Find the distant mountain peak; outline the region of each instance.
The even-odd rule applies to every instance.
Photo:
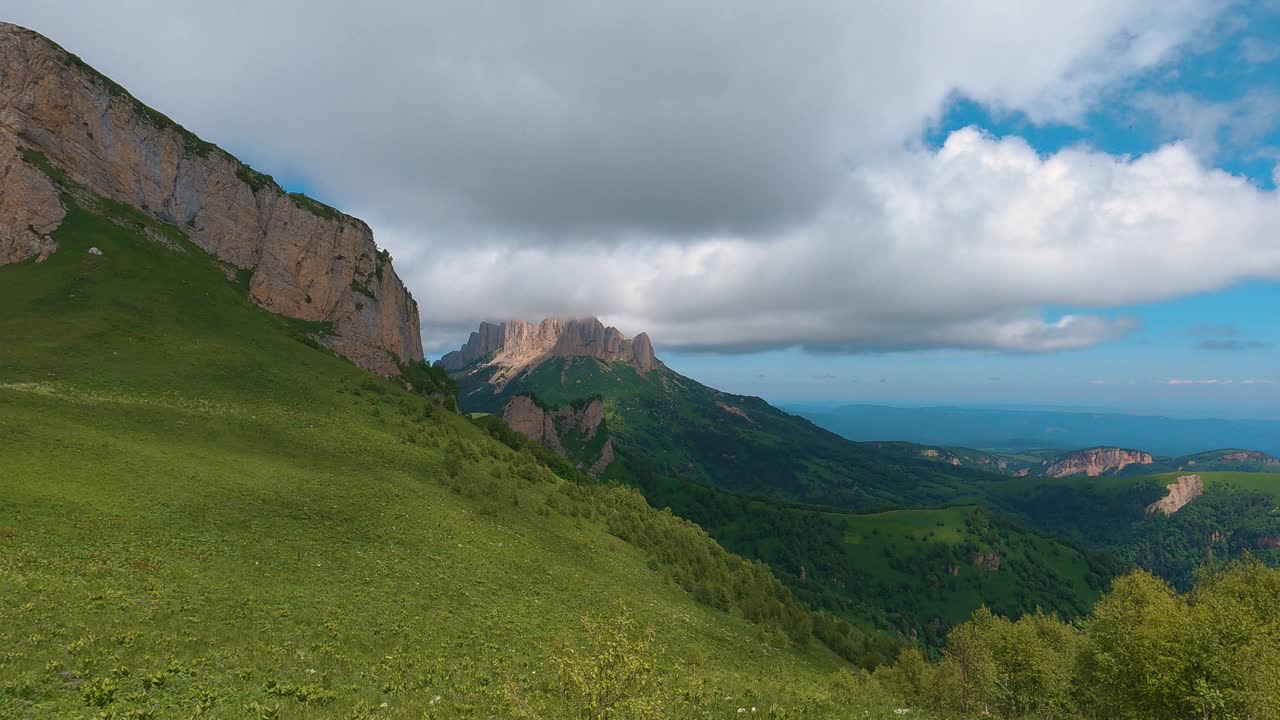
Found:
[[[491,380],[496,384],[502,385],[522,372],[552,358],[593,357],[606,362],[627,362],[643,375],[662,365],[654,354],[652,343],[645,332],[628,339],[615,327],[605,325],[595,317],[580,318],[546,318],[535,324],[520,320],[510,320],[498,324],[483,322],[460,349],[444,355],[438,363],[446,370],[452,372],[477,364],[499,368]]]

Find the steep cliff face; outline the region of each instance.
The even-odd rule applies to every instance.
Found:
[[[500,386],[522,373],[553,357],[593,357],[606,362],[627,362],[644,375],[662,364],[654,356],[652,344],[647,334],[642,333],[629,340],[617,328],[604,326],[597,318],[573,319],[547,318],[536,324],[515,320],[498,324],[482,323],[461,349],[444,355],[439,362],[446,370],[453,372],[477,364],[497,368],[490,381]]]
[[[1153,514],[1158,512],[1167,515],[1171,515],[1179,511],[1194,499],[1204,494],[1204,486],[1202,478],[1198,475],[1192,474],[1179,477],[1175,482],[1167,485],[1167,495],[1154,503],[1147,507],[1147,513]]]
[[[1112,471],[1118,471],[1130,465],[1139,464],[1153,464],[1153,458],[1150,453],[1111,447],[1098,447],[1071,453],[1051,461],[1046,460],[1039,475],[1058,478],[1073,475],[1084,474],[1093,477]]]
[[[255,302],[272,312],[305,320],[332,323],[333,333],[323,341],[361,367],[386,375],[398,372],[397,361],[422,360],[418,308],[393,268],[388,255],[377,248],[367,224],[303,196],[286,194],[276,183],[138,102],[127,92],[42,36],[10,24],[0,24],[0,215],[0,265],[45,257],[57,247],[49,236],[62,219],[63,208],[56,185],[22,158],[23,149],[35,149],[70,181],[100,195],[134,206],[183,230],[200,247],[234,267],[253,271],[248,293]]]
[[[542,445],[553,452],[574,462],[579,468],[597,476],[614,460],[611,438],[606,433],[603,400],[598,397],[561,408],[548,409],[528,395],[518,395],[511,398],[503,409],[502,417],[513,430]]]

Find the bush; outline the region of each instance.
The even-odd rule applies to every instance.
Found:
[[[586,641],[581,644],[564,641],[550,660],[557,673],[560,689],[566,698],[578,708],[580,717],[586,720],[611,720],[625,704],[645,702],[642,698],[653,670],[652,647],[655,633],[652,627],[642,626],[620,602],[615,617],[602,619],[585,616],[581,621]]]

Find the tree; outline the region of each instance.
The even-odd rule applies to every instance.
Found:
[[[948,636],[947,645],[937,672],[935,687],[935,702],[941,707],[954,710],[966,717],[989,714],[996,695],[997,665],[987,639],[999,620],[987,608],[981,607],[970,620],[954,628]]]
[[[1100,601],[1088,622],[1088,640],[1082,664],[1082,691],[1089,693],[1091,705],[1111,708],[1117,717],[1189,717],[1185,701],[1192,689],[1185,680],[1191,659],[1183,642],[1188,608],[1185,601],[1166,583],[1145,572],[1136,572],[1115,582],[1111,592]]]

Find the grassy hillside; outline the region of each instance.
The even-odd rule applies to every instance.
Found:
[[[491,412],[518,393],[530,393],[551,404],[566,404],[587,395],[603,397],[618,459],[604,477],[639,487],[653,505],[695,521],[731,551],[767,563],[797,596],[860,626],[918,637],[936,646],[949,628],[983,605],[1014,615],[1041,607],[1072,618],[1086,612],[1120,565],[978,511],[971,504],[987,500],[989,487],[1008,478],[965,468],[956,468],[892,448],[851,443],[759,399],[719,392],[665,368],[641,376],[627,363],[605,363],[592,358],[552,358],[497,392],[486,382],[493,370],[483,367],[456,373],[463,408]],[[897,532],[863,531],[884,517],[913,518],[930,527]],[[954,507],[879,516],[845,513],[946,504]],[[982,570],[980,558],[1000,556],[1000,570]],[[883,650],[873,645],[857,656],[875,658]]]
[[[799,417],[782,412],[761,399],[720,392],[662,367],[642,377],[627,363],[605,363],[593,358],[552,358],[504,387],[499,394],[488,383],[491,367],[453,373],[461,389],[459,398],[465,410],[495,412],[514,394],[529,392],[551,405],[563,405],[583,397],[599,395],[606,399],[607,419],[616,445],[641,458],[655,473],[721,487],[736,493],[831,506],[861,512],[916,505],[967,502],[977,498],[972,486],[983,474],[880,451],[873,447],[851,443]]]
[[[719,489],[655,475],[626,454],[605,475],[638,486],[655,506],[668,508],[699,523],[723,545],[744,556],[763,560],[800,598],[870,628],[886,629],[918,638],[936,648],[947,629],[984,605],[1010,617],[1041,608],[1070,618],[1085,614],[1121,566],[1105,557],[1022,528],[975,506],[924,508],[868,514],[854,514],[738,496]]]
[[[1026,524],[1108,553],[1158,574],[1183,590],[1191,586],[1197,568],[1248,555],[1280,565],[1280,517],[1276,508],[1280,495],[1280,474],[1245,472],[1197,472],[1205,483],[1205,493],[1171,516],[1146,513],[1146,507],[1167,493],[1165,487],[1188,472],[1175,472],[1156,475],[1090,478],[1017,478],[989,489],[993,504]]]
[[[0,269],[0,505],[0,717],[269,718],[569,717],[581,698],[556,670],[597,662],[583,618],[606,619],[603,640],[616,639],[641,679],[631,693],[658,716],[724,716],[754,705],[767,717],[828,716],[838,711],[891,716],[891,710],[859,692],[840,660],[804,635],[812,620],[763,569],[728,555],[691,525],[650,510],[631,491],[565,481],[525,452],[513,451],[437,401],[361,372],[308,338],[325,330],[270,315],[245,299],[244,284],[171,229],[125,207],[77,194],[49,260]],[[704,605],[678,583],[690,569],[725,581],[733,598],[753,598],[758,607]]]

